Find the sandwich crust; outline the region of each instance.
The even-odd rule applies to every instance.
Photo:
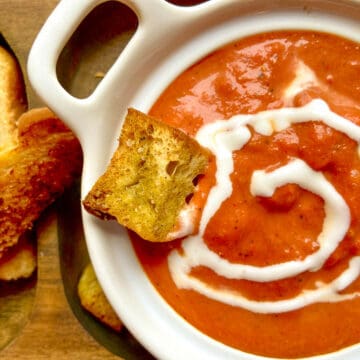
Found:
[[[23,77],[16,58],[8,51],[4,48],[0,46],[0,128],[0,154],[9,150],[16,146],[18,141],[17,132],[17,120],[22,113],[27,110],[27,102],[25,92],[25,87]]]
[[[29,110],[18,119],[18,146],[0,155],[0,259],[8,249],[16,244],[21,236],[30,229],[43,210],[47,207],[80,175],[82,160],[82,152],[79,142],[70,130],[47,108]]]

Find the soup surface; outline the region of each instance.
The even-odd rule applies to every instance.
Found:
[[[132,236],[136,253],[153,284],[166,301],[187,321],[212,338],[244,351],[267,356],[293,358],[328,353],[360,342],[360,208],[359,204],[360,184],[360,44],[328,34],[304,31],[283,31],[254,35],[229,45],[211,54],[181,74],[165,91],[151,109],[151,114],[195,137],[214,154],[207,173],[199,181],[198,188],[189,205],[203,209],[198,235],[168,243],[153,244]]]

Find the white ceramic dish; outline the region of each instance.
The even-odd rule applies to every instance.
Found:
[[[123,116],[130,105],[146,112],[160,94],[173,79],[195,61],[222,45],[250,34],[279,29],[310,29],[336,33],[360,42],[360,0],[327,1],[323,0],[290,1],[213,0],[194,7],[178,7],[161,0],[121,0],[138,15],[139,25],[133,38],[91,96],[85,99],[74,98],[61,87],[56,76],[56,63],[62,49],[83,18],[96,6],[105,1],[99,0],[62,0],[46,23],[36,39],[29,57],[28,70],[30,80],[35,90],[48,106],[54,110],[78,135],[84,150],[84,166],[82,182],[82,195],[86,194],[92,185],[105,168],[115,147]],[[223,345],[209,338],[190,326],[169,307],[156,292],[141,269],[125,231],[114,223],[103,222],[83,212],[83,222],[87,246],[98,277],[112,305],[128,328],[147,349],[159,359],[264,359],[263,357],[246,354]],[[360,346],[356,345],[338,352],[322,356],[313,357],[313,359],[354,360],[360,358]]]

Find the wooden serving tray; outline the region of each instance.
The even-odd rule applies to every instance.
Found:
[[[76,292],[77,283],[81,272],[89,260],[83,236],[80,212],[79,184],[75,184],[60,200],[43,214],[36,225],[36,232],[38,248],[38,272],[29,280],[12,284],[0,284],[0,358],[5,360],[80,359],[154,359],[125,329],[119,334],[101,324],[81,308]],[[91,93],[118,55],[136,29],[137,21],[135,14],[117,1],[109,1],[93,11],[79,28],[77,34],[68,43],[59,59],[58,70],[58,77],[64,88],[76,97],[85,97]],[[59,0],[0,0],[0,31],[18,58],[26,83],[29,108],[45,106],[32,90],[27,77],[26,68],[27,57],[32,44],[41,27]],[[182,5],[192,5],[206,0],[172,0],[171,2]]]

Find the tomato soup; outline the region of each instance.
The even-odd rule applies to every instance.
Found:
[[[208,170],[198,182],[197,191],[188,205],[199,207],[202,212],[198,234],[168,243],[155,244],[143,241],[132,234],[133,245],[145,271],[160,294],[176,312],[200,331],[225,344],[246,352],[272,357],[297,358],[333,352],[360,342],[360,145],[360,44],[329,34],[306,31],[282,31],[254,35],[221,48],[192,66],[171,83],[151,109],[151,114],[193,136],[213,154]]]

